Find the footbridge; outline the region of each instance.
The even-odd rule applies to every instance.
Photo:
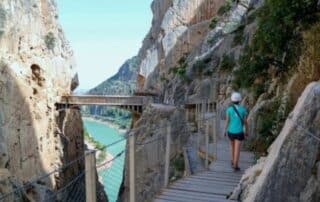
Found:
[[[68,107],[76,105],[76,106],[81,105],[98,105],[111,106],[123,108],[133,112],[140,113],[142,113],[143,110],[146,105],[153,102],[153,100],[154,100],[152,96],[125,96],[105,95],[67,95],[61,97],[59,102],[57,104],[58,107]]]

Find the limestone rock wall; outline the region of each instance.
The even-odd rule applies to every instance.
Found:
[[[153,1],[152,8],[154,15],[154,17],[151,30],[144,40],[143,46],[139,52],[140,66],[138,82],[137,86],[138,90],[159,90],[160,88],[158,84],[148,84],[155,76],[150,76],[154,71],[167,72],[169,66],[175,65],[180,58],[186,53],[191,51],[198,44],[200,39],[208,30],[208,22],[216,13],[219,7],[223,4],[224,0],[175,0],[173,1]]]
[[[18,184],[34,177],[47,173],[82,155],[83,149],[82,124],[79,112],[75,110],[66,111],[63,115],[56,111],[55,104],[59,100],[59,96],[69,94],[78,84],[73,58],[73,54],[64,36],[62,29],[58,23],[58,16],[54,0],[1,0],[0,5],[0,141],[0,168],[2,177],[13,176]],[[51,189],[62,186],[71,174],[57,174],[41,182]],[[78,164],[75,169],[81,169],[82,165]]]

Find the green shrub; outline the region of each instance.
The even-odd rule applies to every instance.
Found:
[[[220,60],[220,65],[219,65],[221,70],[224,71],[231,71],[234,67],[236,64],[236,63],[233,57],[230,56],[226,54],[224,54],[221,61]]]
[[[186,69],[184,68],[179,68],[177,72],[178,75],[181,76],[185,75],[186,71]]]
[[[259,112],[259,116],[261,119],[261,126],[256,137],[255,137],[248,142],[248,148],[259,156],[265,155],[267,154],[267,150],[272,143],[276,138],[278,134],[278,133],[274,134],[272,131],[275,125],[280,124],[278,123],[277,122],[278,110],[280,106],[280,101],[276,101],[269,106],[270,107],[265,108]]]
[[[250,47],[246,47],[243,54],[240,58],[239,60],[240,68],[234,72],[235,79],[233,81],[234,86],[238,86],[240,88],[250,88],[253,84],[255,79],[259,77],[268,77],[267,72],[269,65],[267,58],[263,56],[254,54],[252,49]]]
[[[163,82],[169,82],[169,80],[163,75],[161,76],[160,77],[160,81]]]
[[[98,159],[97,157],[97,162],[98,164],[103,162],[106,158],[107,156],[107,152],[105,151],[101,151],[99,154]]]
[[[261,84],[256,84],[252,86],[252,91],[253,95],[255,98],[256,99],[262,94],[265,92],[265,86],[262,82]]]
[[[218,22],[218,18],[217,17],[213,17],[211,20],[210,25],[209,23],[209,28],[212,29],[214,29],[216,26]]]
[[[234,33],[235,34],[233,40],[232,45],[233,47],[239,45],[241,45],[243,43],[244,39],[244,31],[245,25],[241,25]]]
[[[185,170],[185,165],[184,158],[182,154],[178,154],[172,162],[172,168],[170,170],[170,180],[171,182],[176,180],[182,178]]]
[[[255,78],[263,77],[264,78],[268,78],[268,68],[272,65],[276,68],[278,72],[283,72],[287,71],[289,67],[295,66],[299,58],[301,43],[301,36],[299,32],[297,32],[299,26],[304,25],[303,27],[314,22],[316,18],[316,1],[304,0],[268,0],[258,12],[258,27],[253,39],[252,46],[246,47],[239,61],[240,66],[239,70],[235,72],[234,86],[245,88],[251,87],[254,82]]]
[[[213,75],[214,71],[211,69],[210,69],[204,72],[205,77],[206,76],[210,76],[209,77]]]
[[[185,60],[187,60],[187,56],[185,55],[183,56],[179,59],[178,64],[181,66],[186,66],[187,65],[187,61]]]
[[[210,38],[207,40],[207,42],[209,45],[215,45],[213,44],[217,41],[214,39],[214,37]]]
[[[205,70],[207,68],[212,59],[211,57],[207,57],[201,60],[199,60],[194,63],[192,69],[193,67],[193,70],[196,74],[197,75],[199,76],[202,75],[204,69]]]
[[[181,155],[173,161],[173,165],[176,171],[183,172],[185,169],[185,164],[184,160],[183,155]]]
[[[44,38],[46,46],[49,50],[53,50],[55,46],[56,40],[56,39],[53,33],[51,32],[50,32],[45,36],[45,40]]]
[[[259,10],[256,10],[254,11],[247,16],[247,24],[250,24],[254,22],[254,21],[257,17]]]
[[[169,73],[173,73],[179,76],[183,79],[187,76],[185,76],[187,65],[186,56],[184,56],[180,58],[178,62],[178,65],[169,69]]]
[[[225,4],[221,6],[218,10],[218,14],[221,15],[225,14],[226,13],[231,10],[232,6],[232,1],[228,0],[226,0]]]
[[[89,142],[95,146],[95,148],[101,151],[105,151],[106,150],[105,145],[102,144],[98,141],[93,138],[89,133],[85,127],[84,130],[84,136],[85,140]]]

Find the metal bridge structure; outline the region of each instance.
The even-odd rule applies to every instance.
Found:
[[[56,104],[58,108],[63,108],[72,106],[87,105],[91,105],[110,106],[122,108],[127,110],[133,112],[141,114],[146,105],[153,102],[153,97],[151,96],[127,96],[105,95],[67,95],[61,97],[59,102]]]

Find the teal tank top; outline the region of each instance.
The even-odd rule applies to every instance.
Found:
[[[234,106],[235,106],[238,111],[240,115],[243,120],[246,118],[247,114],[246,108],[241,105],[240,105],[232,105],[228,107],[226,112],[229,117],[228,132],[236,134],[239,133],[243,133],[244,131],[244,126],[241,122],[241,120],[235,111],[233,107]]]

